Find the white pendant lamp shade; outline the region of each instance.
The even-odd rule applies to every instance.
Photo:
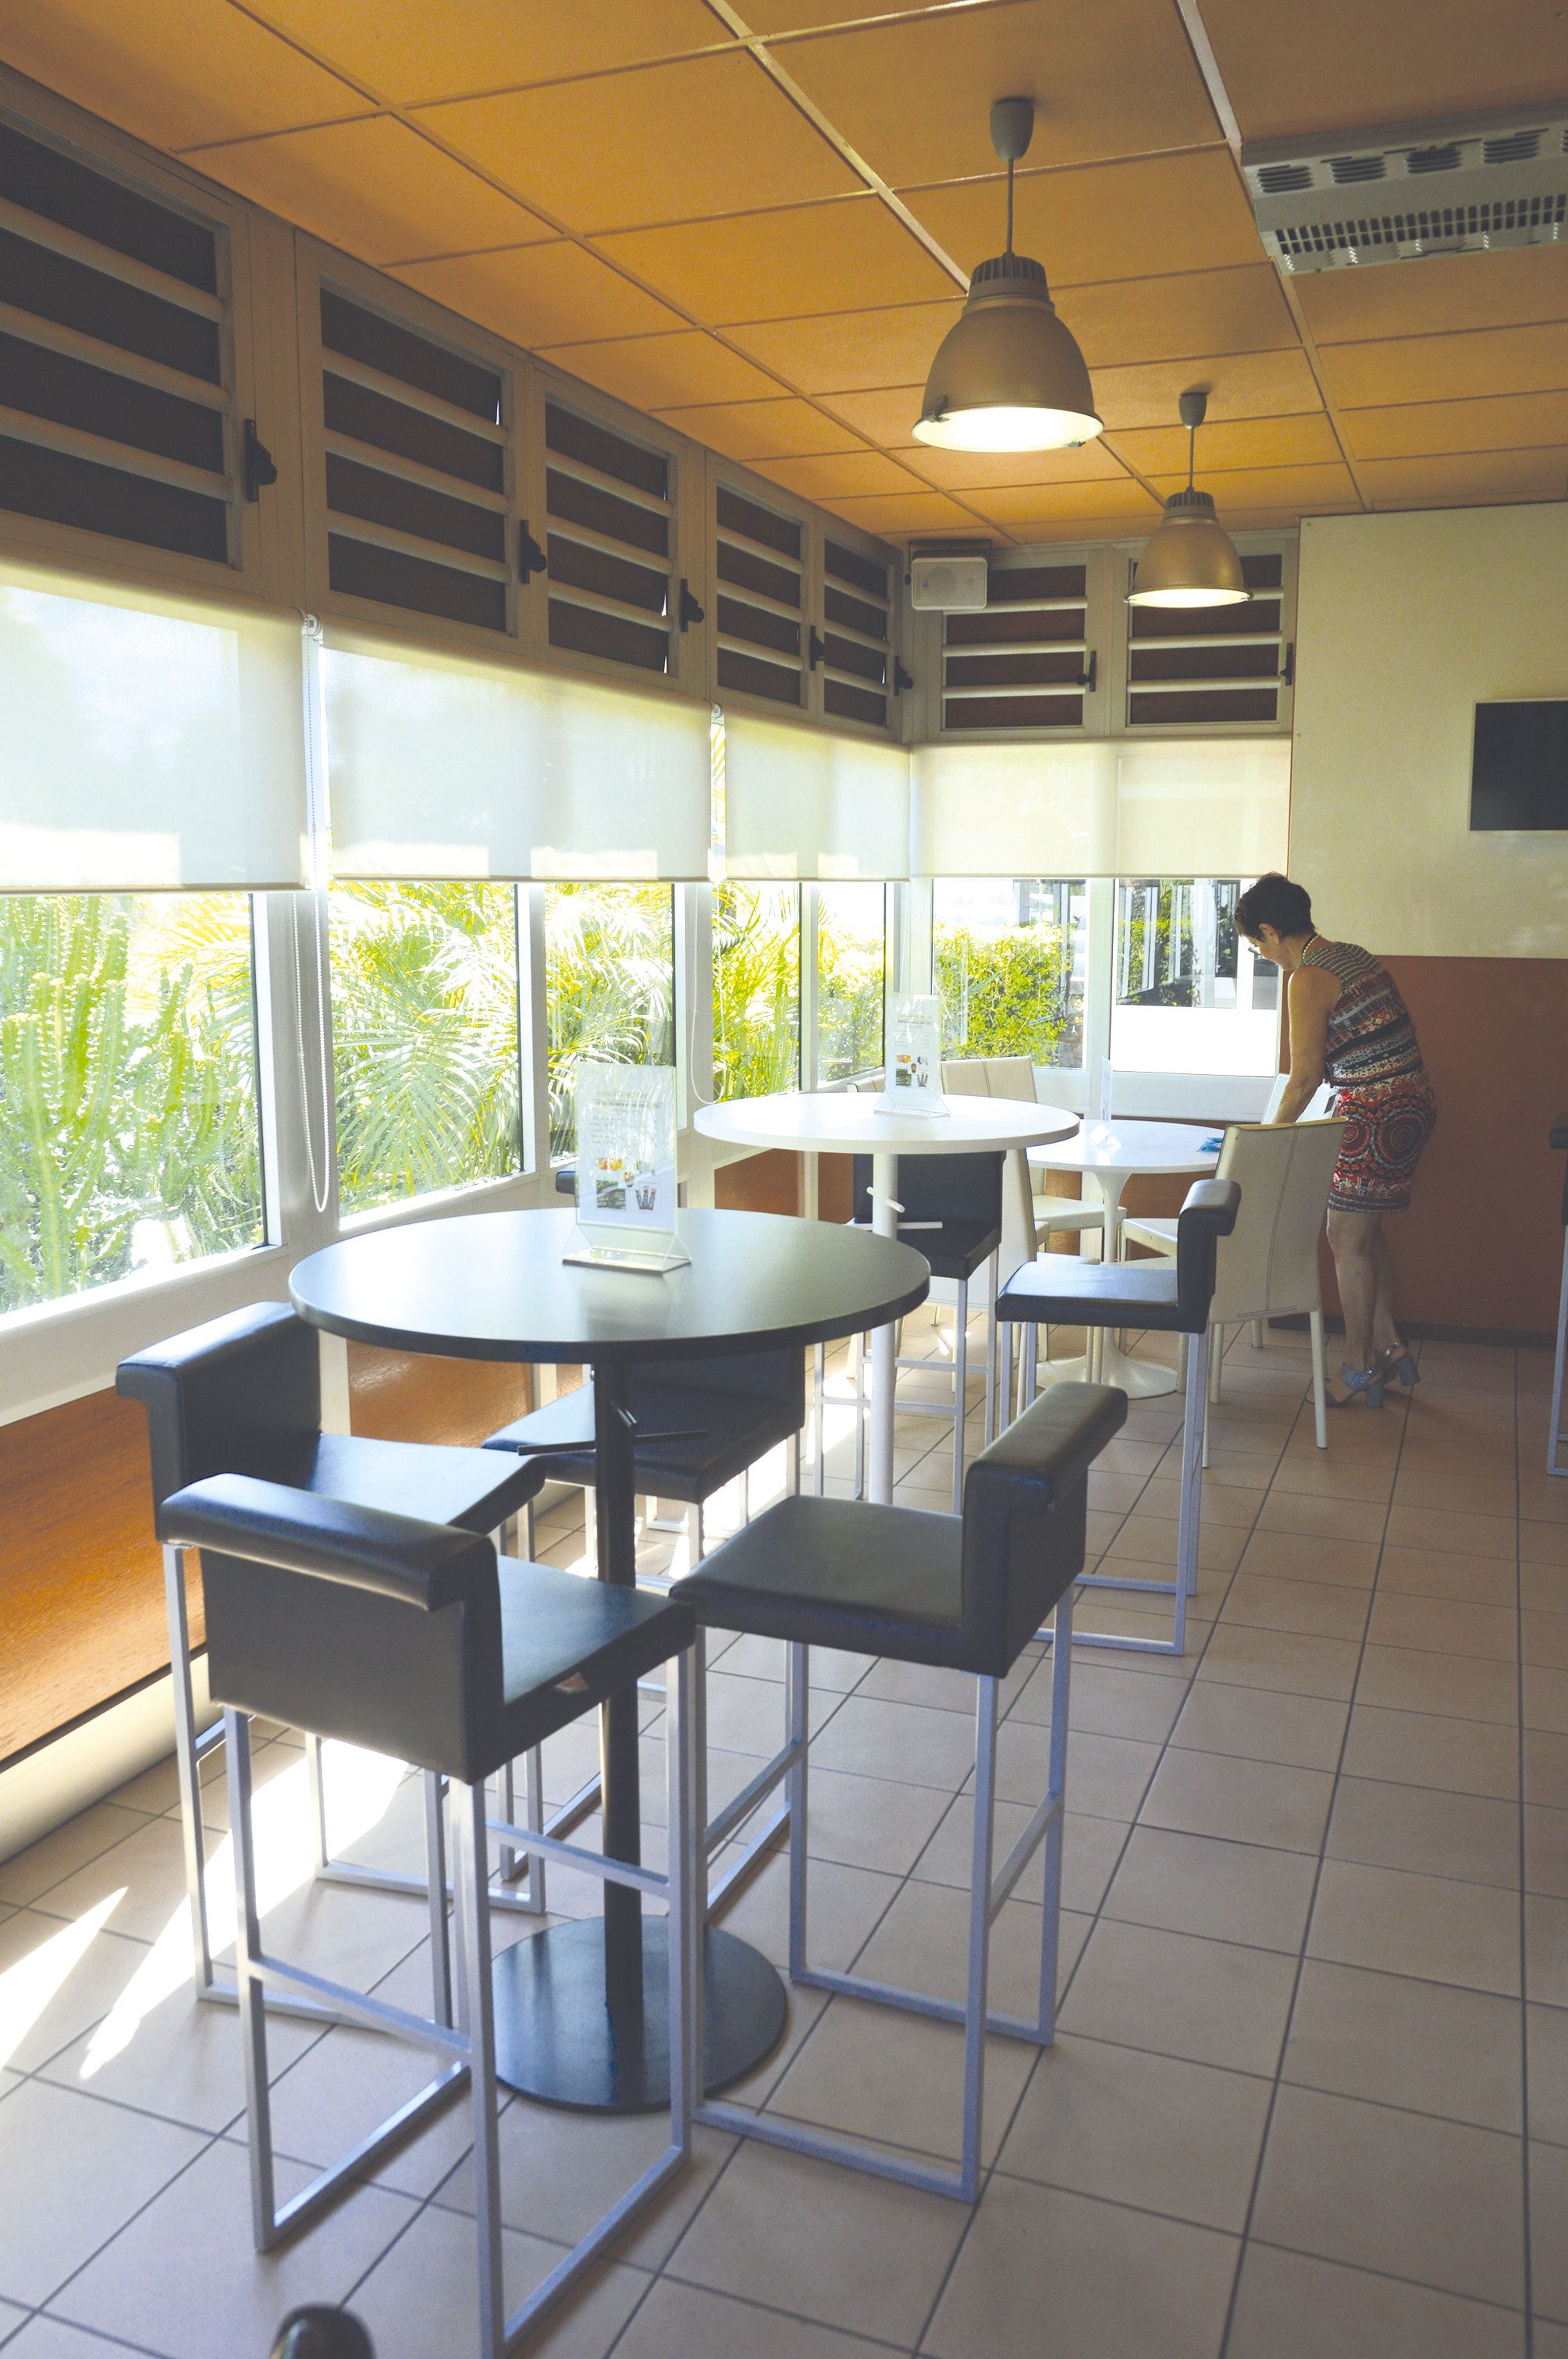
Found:
[[[1043,265],[1012,251],[1013,167],[1031,141],[1033,111],[1031,100],[1015,98],[998,101],[991,110],[992,142],[1008,168],[1006,252],[976,267],[963,312],[938,348],[929,374],[914,438],[935,447],[986,452],[1039,451],[1080,445],[1102,432],[1086,363],[1075,339],[1054,310]]]
[[[1189,431],[1189,484],[1165,500],[1163,520],[1141,553],[1128,604],[1178,609],[1211,608],[1246,602],[1249,598],[1241,559],[1229,537],[1218,522],[1212,495],[1194,487],[1192,459],[1196,427],[1202,423],[1207,404],[1206,393],[1192,390],[1181,396],[1180,417]]]

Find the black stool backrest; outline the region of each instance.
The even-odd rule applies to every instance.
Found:
[[[1180,1332],[1200,1334],[1209,1322],[1207,1315],[1216,1288],[1217,1246],[1220,1239],[1233,1233],[1240,1208],[1241,1193],[1238,1184],[1229,1180],[1209,1179],[1197,1181],[1188,1190],[1177,1220],[1176,1271]]]
[[[1004,1155],[998,1152],[952,1155],[901,1154],[898,1162],[897,1196],[905,1220],[957,1220],[979,1223],[989,1228],[1000,1226]],[[853,1159],[853,1220],[870,1222],[872,1158],[858,1154]]]
[[[373,2346],[365,2327],[351,2314],[344,2310],[312,2305],[292,2311],[282,2322],[270,2359],[374,2359]]]
[[[797,1422],[804,1422],[806,1393],[805,1355],[800,1347],[789,1346],[781,1349],[729,1354],[666,1364],[647,1372],[643,1379],[659,1386],[686,1384],[706,1392],[719,1392],[776,1404],[782,1409],[798,1408]]]
[[[185,1485],[221,1472],[238,1472],[281,1483],[299,1480],[320,1433],[319,1344],[315,1332],[286,1305],[268,1303],[238,1310],[128,1357],[118,1364],[116,1391],[142,1402],[147,1412],[155,1506]]]
[[[1568,1149],[1568,1114],[1563,1114],[1557,1117],[1549,1133],[1549,1146],[1555,1150]],[[1568,1226],[1568,1167],[1565,1166],[1563,1205],[1563,1218],[1564,1224]]]
[[[963,1516],[963,1617],[977,1637],[978,1668],[994,1677],[1004,1677],[1024,1647],[1085,1565],[1088,1467],[1126,1420],[1129,1399],[1119,1388],[1063,1381],[1051,1386],[970,1465],[966,1478]]]
[[[163,1511],[169,1538],[202,1549],[210,1689],[214,1701],[470,1781],[494,1768],[505,1754],[500,1740],[503,1692],[500,1600],[494,1548],[490,1538],[226,1472],[166,1500]]]

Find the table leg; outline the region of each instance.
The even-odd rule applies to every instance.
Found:
[[[1132,1397],[1149,1397],[1176,1392],[1180,1381],[1174,1370],[1129,1357],[1115,1343],[1112,1330],[1090,1330],[1087,1354],[1064,1362],[1051,1362],[1044,1371],[1052,1382],[1081,1378],[1121,1387]],[[1101,1257],[1108,1262],[1118,1259],[1122,1217],[1120,1200],[1127,1175],[1112,1169],[1093,1169],[1085,1175],[1097,1185],[1106,1217]]]
[[[871,1366],[870,1461],[867,1496],[872,1503],[890,1504],[892,1498],[896,1364],[895,1353],[896,1325],[889,1324],[878,1328],[872,1332]],[[897,1240],[897,1155],[879,1151],[872,1158],[872,1229],[877,1234]]]
[[[555,1925],[500,1953],[493,1966],[498,2077],[541,2102],[586,2110],[622,2113],[658,2110],[669,2104],[667,1918],[642,1915],[642,1895],[623,1886],[603,1885],[603,1916]],[[732,1935],[709,1928],[705,1938],[705,2086],[710,2094],[750,2074],[775,2046],[784,2027],[787,2000],[778,1973],[762,1954]],[[594,1369],[598,1578],[621,1587],[635,1586],[635,1474],[627,1369],[607,1361]],[[630,1685],[600,1706],[603,1853],[634,1864],[641,1859],[638,1690]]]

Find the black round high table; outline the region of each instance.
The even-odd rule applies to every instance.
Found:
[[[569,1210],[479,1213],[407,1223],[341,1241],[304,1259],[290,1276],[292,1299],[305,1320],[339,1336],[404,1352],[479,1359],[582,1364],[593,1370],[599,1579],[622,1585],[635,1584],[634,1436],[629,1408],[631,1366],[833,1340],[903,1317],[927,1297],[930,1269],[917,1251],[860,1230],[743,1211],[683,1211],[679,1225],[689,1265],[658,1276],[565,1263],[576,1222]],[[667,2104],[667,1965],[663,1917],[643,1924],[638,1891],[606,1884],[603,1918],[554,1926],[497,1956],[494,1970],[499,2077],[545,2103],[614,2112],[646,2111]],[[745,2076],[770,2052],[784,2027],[784,1987],[768,1960],[736,1937],[713,1929],[707,1935],[706,2086],[718,2090]],[[604,1854],[638,1864],[641,1835],[637,1700],[632,1689],[600,1706]]]

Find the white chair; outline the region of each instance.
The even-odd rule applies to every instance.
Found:
[[[1258,1342],[1266,1319],[1305,1312],[1309,1318],[1316,1443],[1326,1449],[1326,1400],[1318,1244],[1325,1218],[1330,1183],[1346,1125],[1334,1118],[1303,1121],[1292,1125],[1235,1125],[1226,1131],[1216,1176],[1235,1180],[1241,1186],[1241,1207],[1234,1232],[1219,1242],[1211,1324],[1210,1398],[1220,1398],[1220,1364],[1226,1326],[1249,1322]],[[1122,1237],[1167,1254],[1175,1252],[1175,1221],[1132,1219],[1123,1222]]]
[[[950,1094],[979,1094],[1026,1102],[1036,1102],[1038,1094],[1033,1063],[1026,1055],[944,1060],[943,1089]],[[1050,1192],[1046,1171],[1035,1165],[1027,1166],[1035,1205],[1035,1224],[1042,1242],[1055,1233],[1073,1234],[1081,1240],[1087,1235],[1104,1237],[1104,1213],[1100,1203]]]

